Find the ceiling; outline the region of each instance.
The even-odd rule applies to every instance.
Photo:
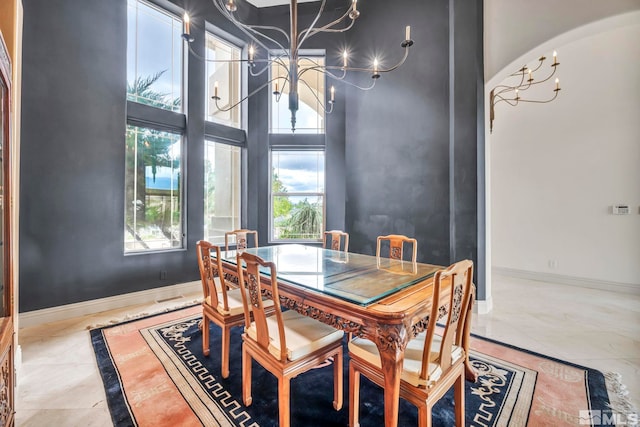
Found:
[[[267,7],[281,5],[285,5],[290,4],[290,0],[246,0],[250,3],[257,7]],[[307,2],[318,1],[319,0],[298,0],[298,3],[303,3]]]

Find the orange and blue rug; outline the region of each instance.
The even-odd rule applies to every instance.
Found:
[[[241,328],[233,328],[231,339],[230,377],[224,380],[220,375],[220,329],[211,324],[211,356],[202,356],[201,332],[197,328],[202,315],[200,305],[91,330],[91,335],[114,426],[277,426],[277,380],[256,363],[253,369],[253,405],[244,407],[241,395]],[[605,375],[598,371],[569,363],[491,340],[473,336],[471,344],[471,360],[479,375],[477,383],[466,383],[466,426],[566,426],[599,425],[593,414],[605,415],[613,414]],[[348,422],[348,354],[345,347],[344,383],[345,404],[339,412],[332,408],[333,371],[330,366],[309,371],[291,381],[291,425],[296,426],[346,426]],[[362,427],[384,425],[383,391],[363,377],[360,398],[360,423]],[[450,427],[455,424],[453,416],[453,394],[451,390],[433,409],[433,425]],[[417,409],[401,399],[399,426],[417,426]]]

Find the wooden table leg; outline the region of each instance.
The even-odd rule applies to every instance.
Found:
[[[381,359],[381,365],[385,383],[384,392],[384,405],[385,427],[398,427],[399,404],[400,384],[401,373],[403,368],[404,352],[408,342],[408,338],[406,328],[402,325],[395,325],[390,327],[386,331],[386,336],[380,336],[375,341],[379,351]]]

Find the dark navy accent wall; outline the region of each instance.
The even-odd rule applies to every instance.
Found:
[[[186,207],[185,250],[127,256],[123,254],[124,204],[124,142],[127,112],[126,91],[126,1],[23,0],[24,14],[22,96],[20,234],[20,312],[24,312],[145,290],[198,279],[195,246],[203,231],[203,197],[204,91],[192,83],[203,80],[205,64],[190,57],[187,74],[192,87],[186,96]],[[477,206],[483,203],[477,196],[477,174],[483,160],[476,154],[483,134],[481,117],[482,81],[482,5],[444,0],[396,0],[369,0],[359,5],[363,13],[350,33],[319,37],[307,47],[327,49],[327,62],[341,63],[338,53],[346,42],[355,58],[368,58],[383,53],[387,64],[399,58],[405,25],[410,24],[416,43],[405,66],[382,77],[374,90],[362,92],[336,82],[336,110],[326,118],[326,227],[351,232],[351,251],[373,254],[378,234],[401,233],[418,238],[420,260],[444,264],[456,257],[477,259],[479,231]],[[244,154],[245,197],[243,226],[260,230],[260,244],[268,243],[269,145],[283,140],[268,135],[268,92],[247,101],[249,117]],[[182,6],[191,13],[194,36],[203,37],[205,19],[241,39],[243,35],[219,15],[211,3],[198,0],[156,0],[180,13]],[[273,16],[289,17],[284,8],[256,9],[243,3],[239,12],[254,22],[270,23]],[[301,4],[302,22],[318,5]],[[337,14],[344,2],[330,1],[327,9]],[[309,142],[305,135],[296,135],[292,141]],[[261,83],[250,78],[249,91]],[[160,280],[160,271],[167,271],[166,279]]]
[[[185,250],[124,256],[124,144],[126,121],[126,70],[127,0],[89,1],[80,3],[75,0],[24,0],[23,67],[21,147],[20,312],[28,311],[106,297],[199,279],[195,254],[195,243],[203,235],[203,216],[204,90],[193,85],[190,93],[185,94],[187,125],[185,136]],[[157,0],[158,4],[181,16],[184,5],[192,16],[194,37],[204,38],[204,19],[239,37],[241,33],[219,15],[212,4],[193,0],[177,1]],[[204,63],[190,56],[186,73],[190,82],[204,81]],[[255,8],[248,7],[240,11],[254,21],[257,15]],[[161,279],[160,271],[166,271],[166,278]]]
[[[384,62],[390,66],[398,56],[406,25],[411,25],[415,44],[405,65],[392,73],[382,75],[374,89],[366,92],[353,89],[348,92],[346,118],[346,229],[351,233],[350,251],[375,254],[376,236],[387,234],[405,234],[418,240],[419,261],[446,264],[465,258],[478,261],[477,180],[478,150],[480,146],[477,117],[482,98],[482,55],[476,52],[482,45],[482,3],[450,0],[396,1],[391,8],[385,0],[371,0],[363,4],[357,30],[347,37],[348,42],[360,53],[374,52],[369,47],[374,45],[377,52],[384,52]],[[485,281],[478,279],[477,284],[483,288]]]

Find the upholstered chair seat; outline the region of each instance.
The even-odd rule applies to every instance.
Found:
[[[430,387],[441,377],[442,369],[438,362],[442,337],[436,334],[431,345],[428,368],[428,374],[426,379],[421,379],[420,376],[424,346],[427,333],[423,332],[410,341],[405,351],[404,361],[401,379],[415,387]],[[382,370],[379,352],[377,346],[372,341],[362,338],[355,338],[348,343],[349,352],[371,364],[377,368]],[[451,351],[452,363],[455,363],[464,356],[464,351],[461,347],[454,344]]]
[[[287,311],[282,313],[282,319],[284,322],[284,329],[286,344],[287,346],[286,353],[288,361],[294,361],[342,339],[344,332],[319,322],[316,320],[293,311]],[[269,352],[275,357],[279,359],[281,354],[280,341],[278,334],[278,323],[276,317],[273,316],[266,319],[270,336]],[[251,339],[257,340],[257,336],[255,322],[252,322],[250,327],[245,330]]]

